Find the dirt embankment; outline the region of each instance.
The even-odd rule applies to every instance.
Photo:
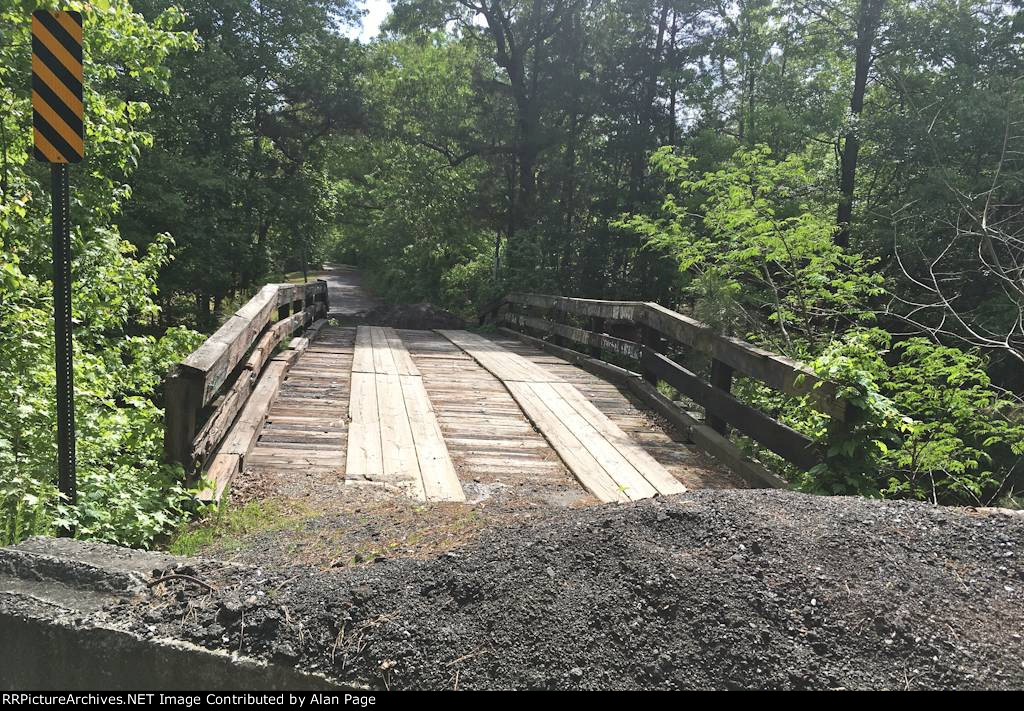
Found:
[[[626,505],[557,511],[544,520],[488,531],[469,545],[426,559],[401,558],[326,571],[303,568],[242,574],[212,562],[183,571],[217,588],[213,592],[184,578],[159,586],[152,599],[118,609],[143,633],[182,635],[194,642],[300,665],[354,685],[399,688],[1024,688],[1024,522],[1021,517],[905,504],[760,491],[705,492]]]
[[[429,330],[438,329],[462,329],[466,327],[465,321],[451,312],[427,303],[417,304],[391,304],[379,306],[363,314],[363,324],[374,326],[387,326],[399,329]]]

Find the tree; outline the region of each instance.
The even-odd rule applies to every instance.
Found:
[[[837,214],[838,231],[836,235],[836,243],[843,247],[848,246],[856,182],[857,164],[861,141],[858,135],[857,123],[863,111],[868,79],[874,57],[873,52],[886,0],[860,0],[857,8],[854,71],[854,82],[850,100],[850,127],[843,138],[839,164],[839,186],[840,196]]]
[[[252,4],[238,0],[213,0],[189,4],[187,27],[196,33],[201,51],[172,59],[169,95],[146,96],[155,108],[148,125],[160,139],[132,182],[140,197],[121,223],[132,239],[144,244],[148,234],[165,231],[175,235],[178,258],[162,275],[165,303],[172,306],[175,295],[188,294],[192,301],[168,316],[187,320],[191,311],[204,328],[212,325],[214,313],[224,298],[261,284],[274,269],[299,268],[321,251],[333,229],[334,191],[324,185],[325,144],[330,136],[359,129],[363,124],[362,99],[357,85],[363,50],[337,33],[336,24],[351,21],[353,10],[348,0],[262,0]],[[146,0],[147,14],[154,15],[170,3]]]
[[[21,3],[2,0],[0,8],[0,100],[7,109],[0,117],[2,168],[0,216],[0,398],[6,404],[0,416],[0,543],[5,544],[29,535],[51,533],[60,525],[75,525],[81,537],[137,545],[146,545],[181,522],[189,496],[178,483],[179,471],[161,464],[162,422],[158,391],[165,370],[197,345],[197,334],[180,329],[156,330],[156,272],[168,261],[169,237],[157,236],[141,251],[122,238],[114,222],[130,193],[125,182],[140,154],[152,144],[152,136],[138,127],[150,107],[132,98],[144,91],[159,91],[167,79],[166,60],[172,53],[192,47],[192,37],[175,29],[182,17],[174,8],[147,22],[122,0],[94,6],[71,3],[70,8],[85,11],[86,159],[72,170],[72,205],[73,299],[79,502],[74,507],[62,502],[56,490],[53,325],[49,222],[45,167],[29,159],[32,111],[28,87],[30,18]]]

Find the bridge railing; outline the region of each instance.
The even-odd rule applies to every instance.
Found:
[[[196,481],[199,473],[225,437],[248,400],[264,368],[274,355],[276,348],[285,340],[328,314],[327,282],[321,280],[304,284],[271,284],[263,287],[194,352],[174,367],[165,382],[165,461],[182,463],[189,481]]]
[[[806,365],[735,338],[719,335],[708,325],[650,302],[594,300],[535,294],[512,293],[488,305],[480,315],[481,323],[490,322],[506,327],[579,364],[626,381],[637,395],[683,430],[695,441],[757,486],[785,487],[785,481],[748,459],[727,437],[732,427],[804,471],[823,461],[823,452],[811,439],[735,397],[731,392],[735,373],[758,380],[786,396],[807,396],[812,406],[839,421],[847,420],[850,405],[836,394],[836,385],[820,380]],[[705,410],[703,424],[673,405],[655,387],[662,380]],[[705,379],[675,360],[673,356],[690,351],[710,358],[710,377]],[[645,383],[632,376],[631,371],[615,367],[602,359],[612,353],[618,361],[633,364]]]

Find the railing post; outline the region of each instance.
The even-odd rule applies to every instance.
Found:
[[[325,318],[329,312],[329,292],[326,280],[318,279],[318,289],[317,300],[323,304],[322,313]]]
[[[195,480],[194,462],[192,454],[194,440],[197,432],[198,416],[202,406],[202,383],[178,368],[168,376],[165,385],[165,421],[164,454],[165,461],[169,463],[179,463],[184,467],[186,482],[191,483]]]
[[[710,382],[713,387],[728,393],[731,391],[734,371],[732,367],[713,357],[711,365],[711,375]],[[727,435],[729,430],[728,423],[724,420],[709,413],[706,418],[708,425],[714,430],[720,434]]]
[[[561,323],[560,318],[560,313],[557,307],[552,306],[542,311],[540,316],[553,324],[557,324]],[[556,333],[551,332],[546,340],[562,347],[569,345],[566,340]]]
[[[513,327],[525,333],[529,333],[529,329],[526,325],[518,324],[518,325],[513,322],[514,317],[518,316],[523,314],[523,307],[515,303],[509,302],[504,305],[504,310],[500,307],[494,311],[494,321],[496,325],[500,326],[504,324],[509,327]]]
[[[638,324],[639,334],[637,339],[644,347],[656,352],[661,352],[662,348],[661,337],[659,333],[654,329],[646,325]],[[659,379],[655,374],[642,367],[641,374],[645,381],[656,387],[657,387]]]
[[[595,316],[590,318],[589,326],[589,330],[599,336],[605,333],[605,318]],[[600,359],[602,358],[602,349],[598,346],[590,346],[590,352],[593,357]]]

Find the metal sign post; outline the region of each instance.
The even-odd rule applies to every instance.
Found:
[[[52,226],[54,307],[56,347],[58,478],[59,490],[70,504],[77,500],[74,409],[70,225],[69,164],[80,162],[84,156],[83,99],[82,14],[77,12],[35,11],[32,23],[32,84],[34,151],[35,159],[52,164]],[[72,531],[64,530],[60,535],[72,535]]]
[[[54,277],[55,354],[57,398],[58,479],[60,492],[73,504],[77,498],[73,370],[70,225],[69,214],[69,169],[67,164],[55,164],[51,166],[52,178],[52,234]]]

